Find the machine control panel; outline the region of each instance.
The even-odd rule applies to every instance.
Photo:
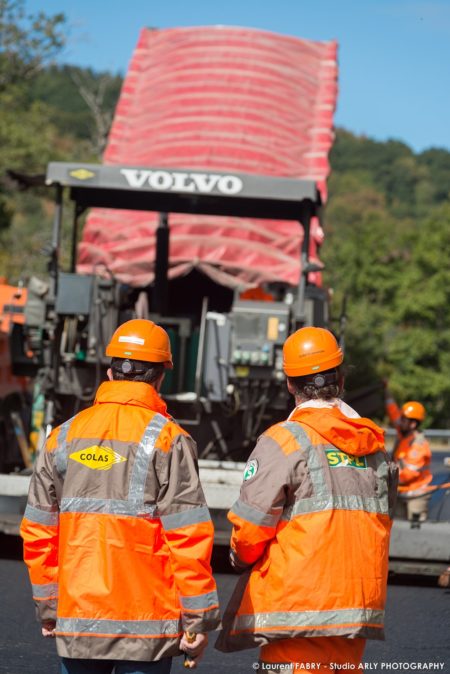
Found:
[[[233,367],[235,377],[245,376],[266,378],[281,363],[278,355],[289,331],[289,307],[281,302],[248,301],[241,300],[234,303],[230,316],[231,324],[231,340],[230,363]],[[265,368],[267,372],[263,372]]]

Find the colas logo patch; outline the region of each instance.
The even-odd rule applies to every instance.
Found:
[[[329,466],[333,468],[338,467],[351,467],[356,468],[363,469],[367,468],[366,456],[360,457],[347,454],[341,451],[335,450],[326,450],[326,455]]]
[[[127,461],[127,459],[111,449],[111,448],[95,445],[84,449],[80,450],[69,455],[69,458],[93,470],[108,470],[115,464]]]

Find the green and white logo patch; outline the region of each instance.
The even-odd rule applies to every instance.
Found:
[[[245,467],[243,477],[244,481],[246,481],[250,479],[256,475],[258,468],[258,463],[257,459],[253,459],[249,461],[248,462]]]

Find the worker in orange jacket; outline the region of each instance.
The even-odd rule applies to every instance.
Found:
[[[430,470],[431,452],[428,442],[420,430],[420,424],[424,421],[426,414],[425,408],[420,402],[412,401],[404,403],[400,409],[388,389],[386,395],[386,411],[397,432],[397,438],[392,455],[394,460],[399,466],[399,497],[397,501],[396,515],[405,519],[423,521],[427,519],[430,496],[426,492],[426,487],[432,482],[432,474]]]
[[[131,320],[118,327],[105,352],[112,358],[107,380],[99,387],[94,404],[53,430],[36,463],[21,531],[35,602],[44,636],[55,636],[64,674],[124,672],[162,674],[170,671],[172,657],[184,650],[190,657],[187,664],[194,667],[207,642],[206,633],[219,625],[218,600],[210,563],[214,532],[198,476],[196,445],[189,435],[172,420],[159,393],[166,368],[173,368],[168,333],[149,320]]]
[[[233,567],[244,572],[229,603],[216,647],[220,650],[231,651],[260,646],[260,666],[266,671],[319,669],[323,671],[336,669],[338,665],[357,669],[362,657],[366,639],[382,639],[387,580],[389,539],[397,482],[397,469],[385,452],[383,431],[369,419],[363,418],[341,400],[343,380],[340,368],[344,356],[332,333],[322,328],[305,327],[288,337],[283,349],[284,367],[289,392],[294,396],[296,406],[286,421],[276,424],[262,434],[246,465],[240,495],[228,515],[233,525],[230,556]]]

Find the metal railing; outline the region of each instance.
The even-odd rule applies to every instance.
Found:
[[[424,429],[423,432],[430,444],[431,449],[434,451],[450,451],[450,429]],[[388,446],[389,445],[394,442],[397,434],[395,429],[391,428],[388,428],[384,430]]]

